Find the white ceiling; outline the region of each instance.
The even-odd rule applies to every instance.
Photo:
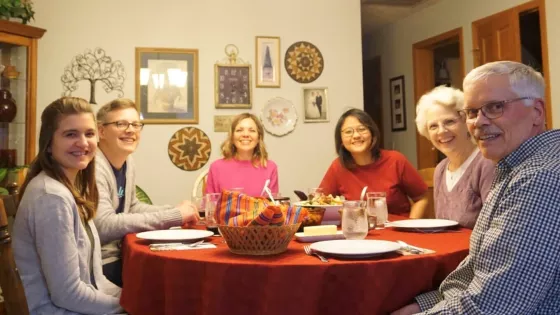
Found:
[[[385,25],[392,23],[410,14],[433,4],[440,0],[361,0],[362,36],[371,34]]]

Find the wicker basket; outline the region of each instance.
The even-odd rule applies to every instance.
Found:
[[[249,226],[241,227],[227,226],[223,225],[219,226],[219,231],[224,238],[231,252],[243,255],[272,255],[281,253],[287,250],[287,246],[300,226],[300,222],[296,224],[277,226]]]

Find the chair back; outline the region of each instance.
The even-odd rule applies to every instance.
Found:
[[[192,197],[200,196],[204,196],[206,187],[207,177],[209,169],[204,169],[195,180],[192,192]]]
[[[11,238],[8,229],[8,215],[3,200],[8,198],[3,197],[0,201],[0,286],[4,299],[4,307],[7,315],[29,315],[29,311],[22,282],[15,264],[11,243]],[[13,210],[13,214],[15,215],[15,210]]]
[[[427,190],[428,198],[428,205],[426,208],[426,210],[420,218],[435,218],[435,214],[434,191],[433,189],[434,185],[433,180],[435,168],[424,168],[424,169],[417,170],[428,187],[428,192]]]

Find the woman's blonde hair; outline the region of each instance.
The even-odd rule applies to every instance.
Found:
[[[257,145],[254,149],[253,153],[252,162],[255,167],[260,167],[258,166],[267,167],[268,154],[265,146],[264,139],[264,128],[262,124],[258,118],[254,115],[250,113],[243,113],[236,116],[233,120],[228,134],[228,138],[222,143],[221,148],[222,154],[225,159],[230,159],[235,157],[237,153],[237,149],[234,144],[233,140],[233,136],[236,128],[239,123],[244,119],[249,118],[253,120],[257,128],[258,136],[258,141]]]
[[[96,185],[95,170],[95,159],[94,157],[85,169],[79,171],[75,179],[75,183],[71,183],[65,175],[59,162],[55,160],[49,150],[52,144],[53,136],[59,127],[59,123],[62,118],[66,116],[86,113],[91,115],[95,123],[95,117],[92,109],[90,105],[86,100],[75,97],[63,97],[53,102],[45,108],[41,116],[41,127],[39,137],[39,150],[38,154],[31,164],[25,180],[20,191],[20,197],[24,195],[27,186],[31,180],[43,171],[50,177],[60,182],[70,190],[78,207],[80,216],[84,221],[88,221],[94,217],[96,213],[98,202],[98,190]]]

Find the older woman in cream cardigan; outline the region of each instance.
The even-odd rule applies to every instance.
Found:
[[[462,227],[473,228],[484,201],[490,189],[494,174],[494,163],[483,157],[472,140],[467,128],[465,117],[461,110],[463,106],[463,92],[454,88],[443,86],[439,86],[421,97],[416,108],[416,121],[418,132],[429,140],[435,148],[447,157],[438,164],[434,173],[434,193],[435,213],[437,218],[456,220]]]

